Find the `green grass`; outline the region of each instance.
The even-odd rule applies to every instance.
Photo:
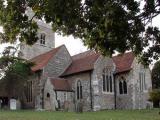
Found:
[[[158,114],[159,110],[158,109],[154,109],[154,110],[118,110],[112,110],[96,112],[85,112],[81,114],[79,112],[79,114],[72,112],[52,112],[42,111],[44,112],[36,111],[28,111],[24,110],[18,111],[0,111],[0,120],[160,120],[160,115]]]

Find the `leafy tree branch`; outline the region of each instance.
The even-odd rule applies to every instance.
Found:
[[[100,52],[104,55],[112,55],[116,51],[120,52],[124,52],[128,50],[132,50],[135,54],[141,58],[141,61],[147,65],[154,59],[160,57],[159,38],[160,32],[158,28],[148,25],[152,22],[152,19],[156,17],[160,14],[160,0],[139,0],[141,1],[133,0],[6,0],[6,5],[3,0],[0,0],[0,23],[3,27],[4,31],[3,35],[8,39],[4,41],[13,43],[18,39],[22,42],[24,42],[30,45],[34,44],[38,40],[37,33],[38,27],[35,19],[33,18],[39,19],[51,24],[53,31],[65,35],[73,35],[74,37],[82,39],[83,43],[89,48]],[[27,15],[28,8],[31,8],[34,14],[31,18]],[[152,47],[149,47],[149,43],[153,41],[151,37],[155,38],[154,41],[156,41]],[[144,1],[144,4],[141,9],[140,7]],[[148,51],[143,50],[147,47]]]

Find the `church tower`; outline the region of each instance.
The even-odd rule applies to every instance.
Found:
[[[41,21],[35,20],[37,23],[39,27],[38,34],[39,39],[37,41],[34,45],[30,46],[23,43],[20,44],[20,50],[19,57],[24,58],[22,59],[26,59],[28,60],[34,58],[34,57],[44,53],[53,49],[54,47],[55,49],[55,34],[52,30],[51,26]],[[29,17],[33,16],[33,13],[29,8],[28,13]]]

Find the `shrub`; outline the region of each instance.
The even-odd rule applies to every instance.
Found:
[[[160,89],[153,89],[150,93],[150,100],[155,104],[157,105],[153,105],[159,107],[160,103]]]

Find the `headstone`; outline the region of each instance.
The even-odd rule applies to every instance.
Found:
[[[77,111],[76,109],[77,113],[82,113],[83,111],[83,101],[79,100],[77,103]]]
[[[17,106],[16,101],[16,99],[10,99],[10,110],[16,110]]]
[[[2,100],[0,98],[0,110],[2,107]]]
[[[17,110],[21,109],[21,104],[20,100],[16,100],[16,109],[19,109]]]

